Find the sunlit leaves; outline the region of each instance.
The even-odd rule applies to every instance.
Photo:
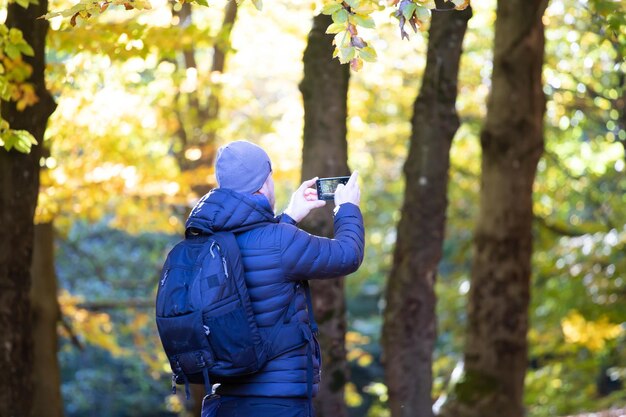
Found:
[[[80,340],[107,350],[116,356],[129,354],[131,351],[123,348],[118,344],[114,330],[114,326],[109,315],[105,313],[97,313],[91,312],[79,306],[81,300],[64,291],[59,297],[59,302],[63,316],[71,320],[70,327],[74,333]]]
[[[33,85],[27,81],[32,73],[32,66],[23,61],[23,56],[33,56],[34,52],[31,46],[24,40],[22,32],[14,27],[10,29],[1,23],[0,28],[0,99],[7,101],[12,101],[16,103],[16,108],[21,111],[37,102],[38,98],[35,93]],[[8,151],[14,149],[23,153],[30,153],[31,146],[37,143],[33,136],[27,130],[12,130],[6,120],[0,118],[0,146]],[[29,0],[18,3],[24,7],[28,6]]]
[[[580,344],[586,347],[592,351],[597,351],[601,349],[605,346],[607,340],[615,339],[625,332],[620,324],[611,323],[606,316],[594,321],[587,321],[578,311],[572,311],[569,315],[562,320],[562,328],[566,342]]]
[[[32,146],[37,144],[37,142],[30,132],[23,130],[18,130],[10,129],[8,123],[4,120],[0,118],[0,147],[4,147],[8,151],[14,149],[23,153],[29,153]]]
[[[111,6],[122,6],[126,10],[149,10],[153,8],[150,0],[81,0],[70,8],[53,11],[41,17],[48,19],[61,16],[65,18],[70,17],[70,24],[75,27],[78,18],[87,19],[97,16],[105,12]],[[175,0],[179,3],[194,3],[203,6],[210,7],[210,0]],[[256,9],[260,11],[263,9],[263,0],[250,0]],[[242,4],[245,0],[228,0],[231,1],[236,1],[238,5]]]
[[[152,8],[151,4],[149,0],[107,0],[101,1],[85,0],[81,0],[69,9],[54,11],[48,13],[41,18],[49,19],[60,16],[63,17],[70,17],[70,24],[75,27],[78,18],[87,19],[93,16],[97,16],[103,13],[111,6],[122,6],[127,10],[148,10]]]
[[[101,22],[97,20],[92,20],[87,23],[67,30],[51,31],[48,37],[48,43],[51,48],[65,56],[69,56],[80,52],[106,55],[113,60],[119,59],[124,60],[132,58],[146,58],[151,55],[157,55],[161,60],[173,59],[176,48],[182,48],[194,46],[199,47],[210,46],[214,40],[213,36],[194,25],[184,28],[173,26],[161,27],[142,24],[135,21],[123,22]]]
[[[405,28],[407,21],[416,34],[419,30],[425,31],[427,22],[430,17],[430,9],[435,7],[434,2],[428,2],[424,3],[411,0],[400,0],[397,5],[397,8],[393,14],[393,16],[397,18],[399,22],[400,33],[402,39],[409,39],[409,35]]]
[[[425,31],[431,16],[431,10],[437,9],[434,0],[393,0],[392,3],[398,8],[391,14],[398,19],[400,32],[402,39],[409,39],[409,35],[405,28],[407,22],[416,34],[419,31]],[[470,0],[446,0],[453,5],[455,10],[463,10],[469,6]]]
[[[261,0],[250,0],[253,4],[257,10],[261,11],[263,7],[263,1]],[[237,5],[239,5],[243,4],[245,0],[228,0],[231,1],[236,1],[237,3]]]
[[[368,0],[359,0],[341,1],[333,0],[325,2],[322,11],[323,14],[331,15],[333,22],[327,29],[326,33],[335,35],[333,42],[335,46],[333,57],[337,57],[342,64],[350,63],[351,68],[356,71],[360,70],[363,65],[363,60],[372,61],[376,60],[376,53],[372,47],[358,34],[358,27],[369,29],[375,28],[375,23],[371,15],[372,12],[380,9],[376,2]]]
[[[375,22],[371,13],[384,9],[377,2],[370,0],[325,0],[321,13],[332,16],[333,22],[327,29],[326,33],[336,34],[334,41],[335,48],[334,55],[343,64],[349,63],[353,70],[358,71],[363,67],[363,61],[373,62],[378,58],[375,49],[359,35],[359,28],[368,29],[375,29]],[[426,23],[430,20],[431,10],[436,8],[435,2],[431,0],[391,0],[390,5],[395,8],[391,15],[397,18],[399,22],[400,34],[402,39],[408,39],[410,34],[404,29],[407,22],[415,32],[427,30]],[[469,0],[449,0],[456,10],[462,10],[469,6]]]

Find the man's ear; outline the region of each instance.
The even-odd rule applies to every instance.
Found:
[[[272,174],[270,173],[261,188],[257,193],[261,194],[266,197],[269,202],[273,211],[275,208],[275,202],[274,185],[273,181]]]
[[[269,183],[270,179],[269,175],[268,177],[263,184],[263,186],[256,192],[265,196],[269,199],[270,195],[269,196],[270,190]]]

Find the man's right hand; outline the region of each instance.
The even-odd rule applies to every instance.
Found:
[[[298,223],[308,215],[311,210],[322,207],[327,203],[323,200],[318,200],[317,196],[317,192],[315,188],[312,188],[315,184],[317,177],[303,182],[293,195],[287,208],[284,212],[286,214]]]
[[[339,184],[335,192],[334,200],[336,207],[344,203],[351,203],[359,206],[360,202],[360,188],[358,184],[358,172],[354,171],[345,185]]]

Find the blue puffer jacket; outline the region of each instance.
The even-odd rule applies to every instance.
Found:
[[[214,189],[195,207],[185,226],[207,231],[234,230],[243,227],[260,226],[238,234],[237,238],[241,251],[246,280],[256,319],[261,330],[271,328],[287,310],[288,327],[292,326],[295,332],[309,323],[305,292],[300,284],[301,280],[330,278],[348,274],[357,270],[363,259],[364,249],[364,228],[361,213],[357,206],[347,203],[341,206],[334,219],[335,239],[314,236],[296,227],[292,219],[286,214],[276,218],[266,197],[259,195],[243,195],[227,189]],[[218,392],[223,395],[246,396],[307,397],[307,347],[313,351],[313,395],[317,394],[320,377],[321,358],[318,342],[309,334],[310,344],[304,343],[271,359],[260,372],[220,386]]]

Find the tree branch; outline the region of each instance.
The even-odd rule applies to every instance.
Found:
[[[77,307],[92,311],[114,310],[131,308],[136,309],[140,309],[155,308],[155,300],[152,298],[133,298],[129,299],[114,299],[106,300],[88,301],[77,304]]]
[[[567,225],[568,227],[553,222],[549,222],[547,218],[540,216],[536,214],[533,214],[534,221],[544,228],[556,234],[561,236],[572,237],[579,237],[593,232],[589,232],[574,228],[569,224]]]
[[[63,313],[59,313],[60,321],[61,325],[65,331],[66,331],[71,342],[75,347],[82,351],[84,350],[84,347],[76,335],[71,325],[62,314]]]

